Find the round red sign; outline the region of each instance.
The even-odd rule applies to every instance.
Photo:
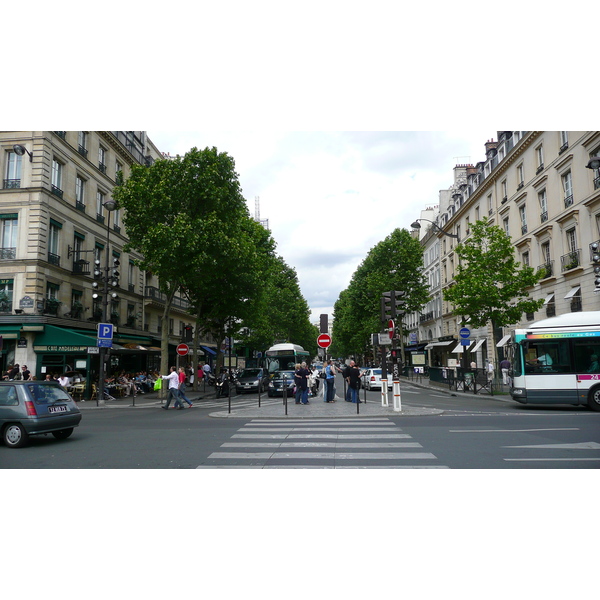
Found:
[[[187,355],[189,352],[189,346],[186,344],[182,343],[177,346],[176,351],[178,355],[183,356]]]
[[[317,343],[320,348],[328,348],[331,343],[331,336],[328,334],[321,334],[317,339]]]
[[[395,326],[394,322],[391,318],[388,322],[388,331],[390,339],[393,339],[394,335],[394,332]]]

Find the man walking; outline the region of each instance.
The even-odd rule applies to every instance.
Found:
[[[175,401],[174,404],[174,408],[184,409],[181,402],[179,390],[179,378],[176,367],[170,367],[170,371],[169,375],[161,375],[162,380],[168,380],[168,393],[166,405],[161,407],[166,410],[167,410],[173,397]]]

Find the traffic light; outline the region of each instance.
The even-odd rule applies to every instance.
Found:
[[[188,325],[186,325],[183,329],[183,342],[192,342],[193,330],[192,326]]]
[[[120,263],[119,259],[115,257],[114,259],[113,257],[113,264],[111,276],[110,283],[113,287],[117,287],[119,285],[119,281],[118,279],[120,275],[118,268],[120,264]]]
[[[94,279],[100,279],[102,274],[100,265],[100,261],[101,260],[97,259],[94,262]]]
[[[592,252],[592,260],[594,265],[593,269],[595,280],[595,287],[594,292],[600,292],[600,244],[597,242],[595,242],[590,245]]]
[[[328,314],[321,314],[320,317],[320,333],[328,333]]]
[[[383,319],[393,319],[404,314],[405,313],[404,306],[406,302],[403,298],[406,292],[402,291],[391,291],[389,292],[384,292],[382,296],[382,307]]]

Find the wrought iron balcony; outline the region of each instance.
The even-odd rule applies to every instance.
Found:
[[[56,266],[60,266],[60,256],[50,252],[48,254],[48,262]]]
[[[536,175],[540,173],[544,170],[544,165],[543,163],[539,165],[536,171]]]
[[[73,261],[73,271],[72,269],[73,274],[82,275],[90,275],[91,272],[90,267],[90,262],[82,259],[78,259]]]
[[[542,279],[548,278],[553,276],[553,262],[555,262],[551,260],[543,264],[538,267],[538,272],[543,272]]]
[[[87,158],[88,152],[89,151],[82,146],[80,144],[78,147],[78,151],[83,157]]]
[[[527,224],[525,223],[526,224],[522,224],[521,230],[522,234],[523,235],[527,233],[528,227],[527,229]]]
[[[83,203],[79,201],[76,201],[76,209],[82,212],[85,212],[86,210],[86,205]]]
[[[100,162],[98,167],[99,169],[102,173],[106,173],[106,165],[104,163]]]
[[[548,219],[548,212],[543,212],[542,214],[541,212],[540,219],[541,223],[543,223],[547,221]]]
[[[599,188],[600,188],[600,176],[594,179],[594,188],[595,190]]]
[[[577,267],[581,264],[580,256],[581,250],[577,249],[561,257],[561,268],[562,272],[568,271]]]
[[[15,259],[16,257],[16,247],[12,248],[8,247],[4,248],[0,248],[0,259],[5,260]]]
[[[104,224],[105,220],[105,217],[103,215],[99,214],[96,215],[96,220],[100,223]]]
[[[4,179],[3,182],[3,188],[6,189],[16,189],[20,188],[20,179]]]
[[[56,195],[62,199],[63,197],[63,190],[54,185],[51,185],[51,194],[52,192],[55,196]]]
[[[128,286],[128,291],[133,293],[134,291],[135,293],[135,284],[129,283]]]
[[[573,203],[573,196],[572,194],[564,198],[564,200],[565,208],[566,208],[570,207]]]
[[[64,140],[66,139],[66,131],[55,131],[54,133],[58,135],[58,136]]]
[[[145,297],[161,303],[163,304],[166,303],[166,294],[162,293],[158,288],[150,286],[145,286]],[[191,304],[186,300],[180,297],[176,296],[172,299],[171,307],[180,309],[185,310],[189,310]]]

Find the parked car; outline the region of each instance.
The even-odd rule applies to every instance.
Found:
[[[367,390],[376,389],[382,390],[382,384],[381,380],[382,370],[381,368],[368,368],[362,377],[362,384]],[[388,389],[392,389],[393,385],[392,382],[391,377],[388,373]]]
[[[268,388],[269,382],[269,377],[266,369],[260,368],[247,368],[242,371],[237,379],[236,386],[236,393],[249,392],[258,392],[262,393]]]
[[[279,395],[283,395],[283,391],[284,387],[283,383],[285,379],[288,397],[292,395],[295,387],[294,378],[295,370],[276,370],[271,376],[269,381],[268,394],[269,397],[273,397]]]
[[[51,433],[56,439],[66,439],[71,435],[75,427],[79,425],[81,418],[81,414],[76,404],[68,393],[56,381],[0,381],[0,433],[5,445],[10,448],[17,448],[26,444],[30,436]]]

